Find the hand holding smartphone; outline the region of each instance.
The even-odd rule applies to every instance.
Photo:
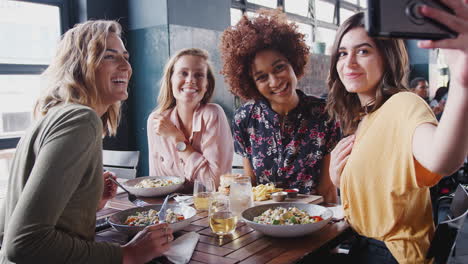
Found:
[[[451,9],[437,0],[367,0],[368,9],[366,13],[365,25],[369,35],[373,37],[410,38],[408,39],[429,39],[434,40],[450,38],[456,38],[458,34],[452,30],[441,24],[420,14],[419,8],[424,5],[443,10],[450,13],[454,13]]]

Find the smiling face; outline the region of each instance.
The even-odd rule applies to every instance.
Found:
[[[296,89],[297,87],[297,78],[291,65],[287,59],[280,53],[275,50],[263,50],[256,53],[255,57],[252,63],[252,77],[257,88],[261,95],[269,101],[273,108],[278,105],[288,105],[296,101],[297,97]]]
[[[336,67],[339,77],[345,88],[350,93],[357,93],[361,103],[361,105],[365,105],[375,99],[376,95],[376,90],[384,72],[383,60],[374,41],[367,34],[364,28],[358,27],[350,30],[344,35],[339,46],[338,53],[338,59]]]
[[[174,97],[178,103],[182,102],[193,106],[198,104],[203,98],[207,90],[208,83],[207,74],[208,66],[205,59],[199,56],[185,55],[178,59],[173,68],[173,73],[171,79],[172,90]]]
[[[127,91],[129,80],[132,74],[132,69],[128,60],[130,56],[124,46],[122,41],[117,34],[111,32],[108,35],[106,41],[106,48],[103,57],[95,71],[96,85],[100,93],[101,102],[106,109],[110,105],[120,101],[126,100],[129,96]]]

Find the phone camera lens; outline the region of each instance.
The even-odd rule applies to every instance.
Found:
[[[417,1],[411,1],[406,7],[405,12],[412,22],[416,24],[424,24],[425,20],[424,16],[420,13],[419,9],[423,6],[423,3],[421,1],[415,0]]]

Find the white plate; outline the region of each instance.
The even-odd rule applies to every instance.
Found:
[[[131,226],[124,224],[128,216],[132,215],[136,215],[136,212],[149,211],[147,210],[153,209],[159,211],[162,205],[160,203],[155,205],[151,205],[140,207],[133,208],[118,212],[109,217],[108,221],[115,230],[131,235],[133,235],[145,228],[145,226]],[[184,228],[190,224],[193,218],[196,214],[196,210],[192,207],[188,206],[181,206],[174,204],[168,204],[166,208],[170,208],[176,213],[184,215],[184,220],[169,225],[174,232],[178,231]]]
[[[128,180],[122,184],[124,187],[133,194],[139,196],[148,197],[163,196],[172,193],[176,191],[183,186],[185,179],[181,177],[171,176],[148,176],[144,177],[139,177],[134,179]],[[172,180],[179,183],[161,187],[147,188],[142,188],[134,187],[136,184],[145,179],[157,179]]]
[[[271,204],[267,204],[255,206],[247,209],[242,212],[242,218],[246,223],[247,225],[256,230],[272,237],[298,237],[310,234],[322,228],[332,219],[333,215],[332,211],[325,207],[313,204],[295,203],[273,203]],[[281,207],[287,208],[290,207],[296,207],[301,210],[305,210],[310,216],[321,216],[323,220],[315,223],[291,225],[275,225],[261,224],[253,222],[253,218],[260,215],[267,210],[271,208],[276,208]]]

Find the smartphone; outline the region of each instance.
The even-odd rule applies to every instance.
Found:
[[[419,7],[425,5],[440,9],[453,14],[451,9],[436,0],[367,0],[367,10],[365,16],[365,26],[370,36],[375,37],[405,38],[410,39],[430,39],[434,40],[450,38],[456,38],[458,34],[445,26],[431,19],[427,18],[420,14]]]

